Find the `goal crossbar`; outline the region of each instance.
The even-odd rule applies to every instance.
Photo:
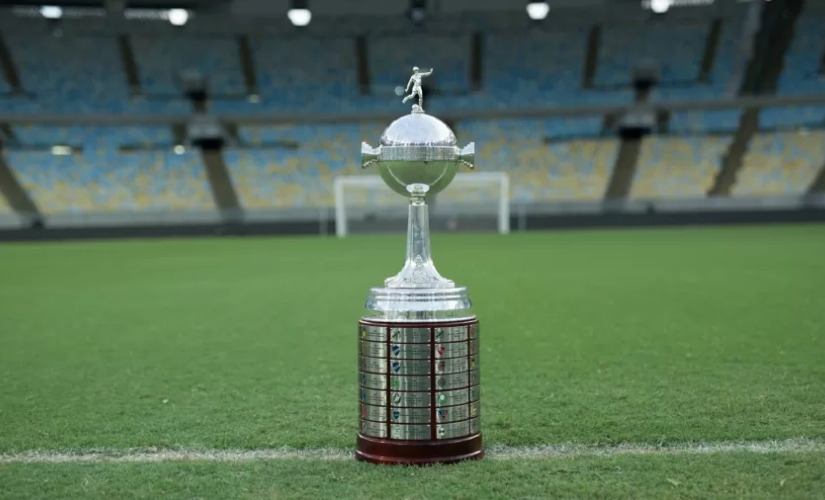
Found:
[[[497,229],[499,233],[504,234],[509,233],[510,228],[509,185],[509,178],[507,174],[502,172],[480,172],[469,174],[460,173],[455,176],[453,183],[468,186],[478,186],[496,184],[498,189]],[[367,187],[384,186],[384,181],[377,175],[337,176],[333,181],[336,236],[341,237],[348,235],[347,213],[345,199],[345,193],[346,187]]]

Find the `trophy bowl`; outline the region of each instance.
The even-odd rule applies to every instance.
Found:
[[[455,135],[447,125],[437,118],[422,112],[418,106],[414,106],[413,112],[397,119],[388,126],[381,135],[378,148],[371,148],[367,143],[362,144],[362,165],[366,167],[375,163],[384,182],[394,191],[406,197],[410,196],[407,187],[413,184],[423,184],[429,187],[427,196],[432,196],[447,187],[456,175],[460,163],[472,168],[474,159],[474,145],[471,143],[463,149],[458,147]]]

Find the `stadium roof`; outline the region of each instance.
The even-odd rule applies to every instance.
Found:
[[[14,0],[5,4],[35,6],[46,4],[52,5],[86,7],[101,7],[107,4],[117,5],[124,4],[129,7],[138,8],[186,8],[195,11],[222,11],[246,13],[275,14],[282,15],[290,6],[290,0],[108,0]],[[371,14],[388,15],[406,13],[410,7],[410,0],[309,0],[310,8],[314,13],[324,16]],[[427,3],[427,10],[434,13],[451,13],[471,11],[484,11],[523,10],[527,1],[499,0],[432,0]],[[625,5],[638,8],[641,0],[552,0],[551,4],[553,8],[589,8],[603,6]],[[714,0],[705,0],[710,4]]]

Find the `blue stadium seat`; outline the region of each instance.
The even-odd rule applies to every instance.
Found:
[[[470,35],[444,35],[417,34],[412,36],[376,37],[369,39],[369,63],[372,79],[373,92],[391,94],[396,86],[404,87],[411,74],[413,66],[419,66],[422,71],[432,67],[436,69],[431,76],[427,77],[428,83],[442,91],[451,92],[469,91],[469,67]]]
[[[604,91],[589,91],[581,89],[582,69],[589,26],[565,27],[553,32],[533,31],[514,33],[491,33],[486,35],[484,47],[485,91],[475,97],[474,104],[479,107],[528,107],[538,104],[547,105],[606,105],[628,103],[632,101],[632,93],[629,89]]]
[[[783,70],[778,83],[778,91],[783,94],[812,94],[825,92],[825,76],[819,72],[825,45],[825,10],[822,5],[807,1],[797,20],[794,29],[794,37],[785,55]]]
[[[698,75],[707,33],[710,26],[710,22],[682,23],[655,20],[646,23],[642,26],[628,25],[608,25],[603,29],[599,57],[599,62],[595,80],[596,86],[628,86],[631,82],[631,73],[635,64],[642,59],[653,59],[661,65],[661,84],[666,85],[678,82],[695,82]]]
[[[189,105],[182,101],[158,102],[132,99],[124,76],[116,39],[110,37],[68,36],[57,38],[40,35],[21,36],[13,35],[6,39],[19,71],[23,89],[34,94],[34,98],[23,97],[8,99],[3,104],[10,112],[25,113],[48,112],[73,113],[172,113],[189,111]]]
[[[152,127],[114,128],[98,127],[74,127],[62,128],[34,127],[15,127],[14,131],[23,144],[44,144],[67,143],[84,147],[82,153],[66,156],[56,156],[46,152],[6,151],[7,160],[40,209],[47,214],[84,212],[214,210],[214,205],[199,155],[191,152],[179,155],[168,152],[147,152],[120,153],[117,147],[122,144],[146,144],[170,140],[168,128]]]
[[[820,127],[825,126],[825,106],[820,106],[811,105],[807,106],[798,106],[776,107],[763,108],[760,112],[759,119],[760,128],[767,129],[787,129],[803,127]]]
[[[668,130],[672,133],[683,134],[721,133],[731,133],[737,130],[741,116],[741,111],[737,109],[733,110],[699,111],[684,111],[674,112],[671,117]]]
[[[800,195],[805,192],[825,162],[825,131],[810,131],[767,133],[758,133],[752,138],[732,192],[734,196]]]
[[[651,199],[690,198],[704,197],[712,185],[721,165],[722,158],[732,140],[731,135],[725,136],[651,136],[643,140],[631,193],[631,198]]]
[[[502,171],[510,173],[512,196],[513,201],[526,203],[600,199],[605,191],[618,149],[618,140],[611,138],[586,138],[547,143],[546,139],[557,125],[547,120],[509,120],[463,121],[456,124],[457,137],[477,141],[476,159],[480,171]],[[592,131],[597,129],[590,123],[582,128]]]
[[[332,206],[332,179],[338,175],[350,175],[359,173],[360,141],[370,137],[356,124],[339,125],[311,126],[242,127],[238,133],[247,143],[259,146],[246,149],[228,149],[225,154],[225,159],[243,207],[250,209],[281,208],[308,208]],[[277,140],[296,141],[299,145],[298,149],[274,148],[265,148],[266,144]],[[374,141],[377,136],[372,136],[370,140]]]
[[[210,91],[219,94],[246,94],[246,86],[243,79],[238,46],[235,39],[225,38],[200,37],[188,35],[169,37],[132,37],[132,45],[140,76],[143,91],[148,94],[159,94],[175,96],[181,95],[181,88],[178,82],[179,73],[183,70],[197,70],[207,79]]]
[[[258,73],[259,84],[264,106],[281,110],[303,110],[326,111],[352,109],[359,104],[357,97],[358,93],[354,44],[351,38],[291,38],[252,38],[251,43],[253,55]]]
[[[699,25],[692,25],[693,35],[689,28],[679,33],[679,43],[672,42],[666,29],[658,31],[655,39],[650,42],[652,46],[658,47],[658,56],[665,61],[662,85],[654,91],[651,100],[665,102],[670,101],[709,100],[733,97],[738,90],[739,82],[736,78],[737,72],[745,69],[745,61],[741,49],[742,24],[745,17],[746,6],[732,3],[725,5],[727,12],[722,16],[721,33],[714,60],[706,83],[696,80],[706,41],[705,37],[710,27],[710,19]],[[677,85],[673,83],[677,74],[682,78],[693,74],[693,84],[685,85]],[[696,45],[687,45],[691,36],[696,36],[700,31],[701,26],[702,40],[695,40]]]

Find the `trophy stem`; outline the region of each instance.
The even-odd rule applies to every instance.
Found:
[[[406,257],[406,263],[412,263],[419,262],[432,264],[430,241],[428,209],[424,196],[418,196],[411,196],[408,212],[408,227]]]
[[[405,264],[399,274],[385,281],[386,287],[409,288],[441,288],[454,286],[453,281],[443,278],[437,271],[432,260],[430,245],[430,236],[428,214],[428,209],[425,198],[429,188],[426,184],[412,184],[406,187],[410,195],[410,203],[408,211],[408,228]]]

